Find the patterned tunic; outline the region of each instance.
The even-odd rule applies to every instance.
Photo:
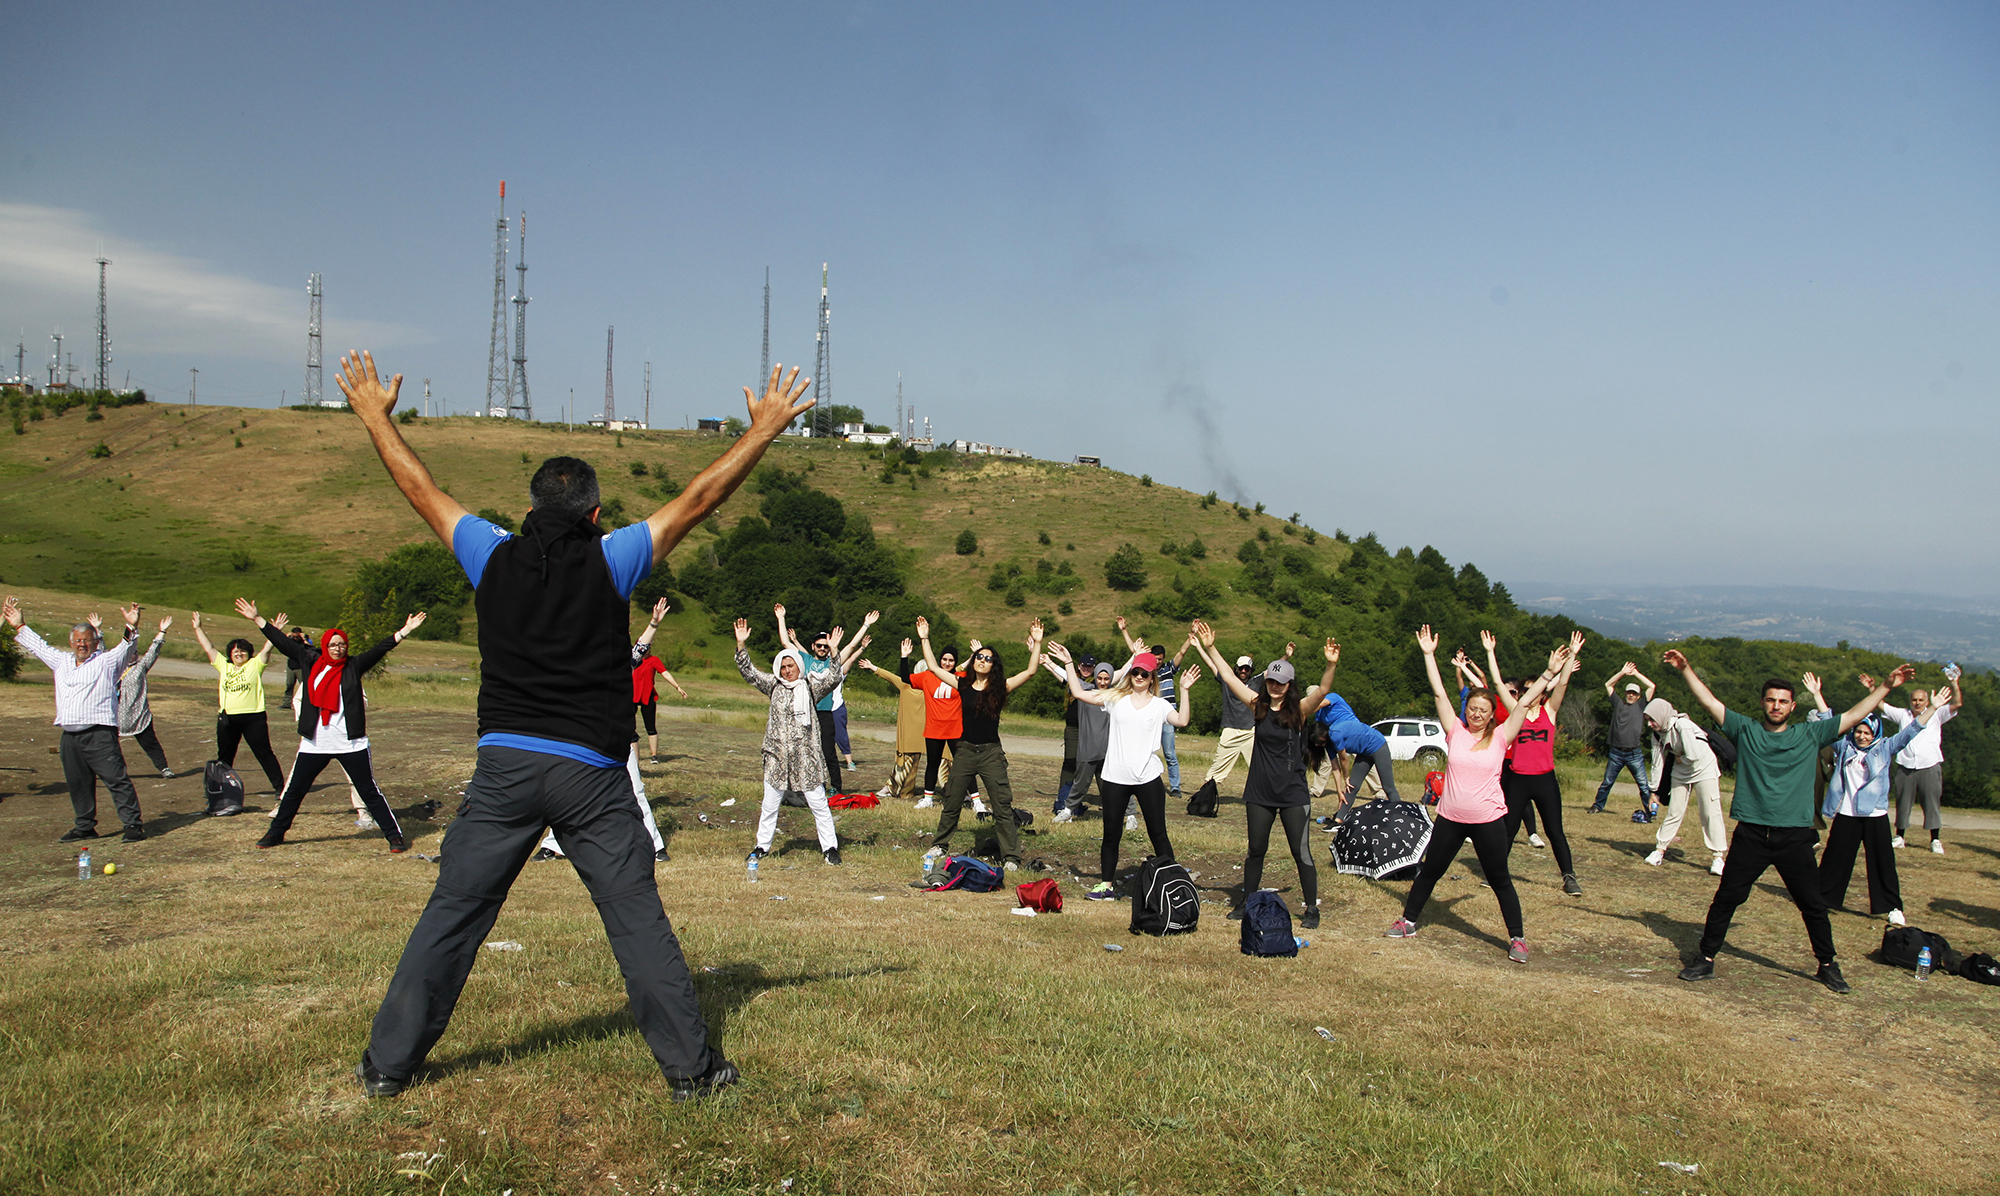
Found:
[[[747,682],[772,698],[762,748],[765,784],[781,791],[806,792],[828,784],[820,746],[818,722],[821,712],[809,709],[808,722],[802,726],[796,719],[790,690],[771,674],[756,669],[747,652],[739,645],[736,655],[737,668]],[[804,676],[810,695],[815,702],[839,685],[845,674],[838,666]]]

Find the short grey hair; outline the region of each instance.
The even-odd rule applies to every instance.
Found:
[[[74,634],[80,631],[89,635],[95,640],[101,643],[101,635],[97,628],[88,622],[79,622],[71,625],[70,632]]]

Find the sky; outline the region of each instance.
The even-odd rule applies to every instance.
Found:
[[[323,273],[328,396],[338,352],[361,346],[460,413],[484,404],[499,180],[528,222],[528,377],[538,418],[602,409],[605,328],[615,326],[618,413],[638,416],[650,360],[654,425],[738,413],[759,364],[764,276],[771,271],[773,358],[812,369],[821,263],[831,268],[831,398],[890,423],[898,387],[938,434],[1105,464],[1397,545],[1430,546],[1510,583],[1743,584],[2000,596],[2000,415],[2000,8],[1986,4],[902,4],[236,5],[23,5],[6,22],[15,66],[0,117],[0,328],[42,378],[57,325],[79,367],[92,362],[97,254],[110,258],[111,379],[184,400],[193,367],[204,402],[296,403],[305,377],[308,272]]]

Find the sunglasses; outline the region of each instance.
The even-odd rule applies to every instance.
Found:
[[[1151,671],[1143,669],[1134,668],[1128,672],[1128,676],[1135,679],[1150,679],[1153,675]]]
[[[991,653],[980,653],[971,658],[975,662],[980,662],[991,663],[996,659]]]

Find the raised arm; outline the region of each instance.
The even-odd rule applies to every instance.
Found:
[[[1321,706],[1332,691],[1333,682],[1341,651],[1340,645],[1329,636],[1324,643],[1323,654],[1326,662],[1322,677],[1315,690],[1309,693],[1300,706],[1301,714],[1309,716]]]
[[[274,646],[283,642],[280,636],[269,627],[266,620],[260,616],[257,606],[253,601],[240,597],[235,600],[235,607],[239,615],[253,623],[259,630],[265,633],[265,643],[253,657],[260,669],[265,665]],[[288,657],[293,654],[287,652]]]
[[[1580,651],[1587,641],[1582,631],[1574,632],[1570,640],[1568,660],[1559,676],[1554,683],[1544,704],[1552,721],[1557,718],[1566,695],[1570,679],[1580,670]]]
[[[669,600],[663,596],[656,602],[650,614],[649,621],[636,642],[636,655],[643,658],[644,652],[656,635],[659,624],[670,608]]]
[[[774,604],[773,609],[777,624],[778,636],[781,648],[788,647],[797,650],[804,656],[806,650],[799,642],[794,634],[789,630],[786,619],[786,611],[783,604]]]
[[[1727,709],[1695,673],[1684,654],[1674,649],[1666,649],[1662,655],[1662,661],[1669,667],[1678,670],[1696,698],[1718,726],[1726,721]],[[1606,686],[1608,693],[1619,677],[1625,676],[1625,671],[1620,671]],[[1627,669],[1635,670],[1628,662]]]
[[[1417,632],[1417,642],[1425,657],[1427,675],[1432,691],[1437,713],[1441,722],[1463,726],[1450,703],[1435,657],[1439,641],[1429,624],[1423,624]]]
[[[1026,642],[1029,652],[1029,662],[1022,670],[1006,679],[1006,687],[1010,693],[1032,678],[1041,661],[1041,646],[1045,633],[1043,625],[1037,618],[1031,624]]]
[[[1225,668],[1223,659],[1213,648],[1214,634],[1211,626],[1204,622],[1196,622],[1197,645],[1203,650],[1203,657],[1214,671],[1219,681],[1240,701],[1246,704],[1255,703],[1255,692],[1237,676],[1234,669]]]
[[[750,629],[746,619],[738,618],[732,626],[736,641],[735,659],[741,676],[750,684],[764,694],[770,694],[777,684],[776,677],[755,668],[747,652],[747,642],[750,636]]]
[[[1110,695],[1109,690],[1085,690],[1075,669],[1073,659],[1068,649],[1058,642],[1049,642],[1045,649],[1048,655],[1063,665],[1063,675],[1072,696],[1077,700],[1100,706],[1105,705]]]
[[[195,610],[190,615],[191,627],[198,644],[205,656],[213,662],[219,655],[206,635],[202,626],[202,612]]]
[[[1493,734],[1502,741],[1511,740],[1517,735],[1526,717],[1527,710],[1537,702],[1566,670],[1569,662],[1569,648],[1564,644],[1550,653],[1546,670],[1524,689],[1520,699],[1510,710],[1508,716]]]
[[[1494,689],[1500,696],[1504,696],[1504,679],[1497,662],[1497,638],[1490,631],[1482,630],[1479,634],[1486,658],[1488,670]]]
[[[1883,701],[1891,690],[1906,683],[1914,677],[1915,671],[1912,665],[1906,663],[1898,666],[1886,681],[1876,686],[1855,705],[1840,715],[1840,734],[1847,734]]]
[[[343,355],[335,381],[360,420],[391,479],[413,507],[449,549],[454,527],[470,512],[439,487],[425,465],[406,442],[390,415],[398,398],[403,376],[396,374],[385,384],[380,380],[371,352],[365,351]]]
[[[1831,709],[1823,696],[1821,679],[1814,673],[1809,670],[1802,675],[1801,682],[1813,700],[1818,711],[1831,714]]]
[[[927,618],[919,616],[915,623],[923,656],[927,670],[945,684],[956,690],[958,686],[958,677],[941,668],[934,655],[928,638],[929,626]]]
[[[844,652],[837,652],[840,667],[844,671],[850,669],[865,647],[870,638],[869,630],[879,619],[879,611],[870,610],[865,616],[863,624],[852,641]]]
[[[1643,696],[1645,701],[1649,702],[1654,698],[1657,688],[1656,683],[1633,666],[1631,670],[1632,674],[1643,686]]]
[[[1167,714],[1165,721],[1176,728],[1186,728],[1191,720],[1192,693],[1195,683],[1200,679],[1201,673],[1199,666],[1191,666],[1183,675],[1176,708]]]
[[[782,365],[774,365],[761,399],[754,395],[749,387],[743,388],[749,416],[749,426],[713,463],[699,473],[680,494],[647,518],[652,535],[655,564],[664,559],[686,534],[717,508],[741,485],[763,454],[795,417],[814,406],[815,400],[805,396],[812,379],[800,380],[798,367],[781,380]]]
[[[1636,665],[1629,661],[1623,664],[1620,670],[1612,675],[1604,684],[1604,688],[1608,696],[1616,699],[1616,687],[1618,682],[1626,676],[1636,674],[1637,670]]]
[[[1116,630],[1134,656],[1146,650],[1142,640],[1130,633],[1126,617],[1121,614],[1115,617]]]

